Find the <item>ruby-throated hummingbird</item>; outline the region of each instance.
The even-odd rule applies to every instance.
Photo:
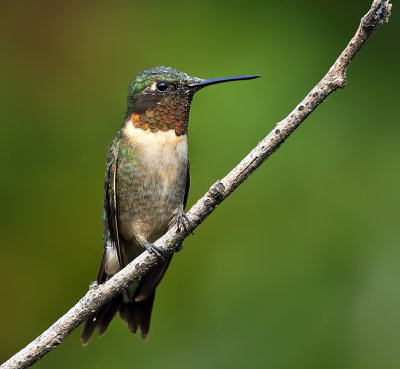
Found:
[[[156,254],[159,258],[159,263],[139,281],[132,284],[119,295],[105,305],[85,322],[81,337],[82,344],[86,345],[97,326],[99,336],[103,334],[117,311],[133,333],[140,329],[142,339],[146,339],[149,329],[155,290],[165,273],[173,255],[167,255],[152,244],[175,224],[185,227],[187,220],[184,210],[188,196],[190,181],[187,140],[189,111],[193,95],[203,87],[223,82],[252,79],[261,76],[253,75],[208,79],[199,79],[169,67],[156,67],[141,72],[130,86],[127,101],[127,107],[123,124],[109,147],[106,168],[103,210],[103,244],[104,250],[97,278],[97,283],[103,283],[115,274],[145,250]]]

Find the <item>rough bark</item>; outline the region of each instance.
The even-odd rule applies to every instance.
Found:
[[[285,119],[277,123],[274,129],[230,172],[222,179],[216,182],[202,198],[187,213],[190,223],[187,230],[177,233],[176,226],[169,230],[165,235],[155,242],[156,245],[168,252],[174,252],[188,235],[228,196],[272,154],[307,117],[310,113],[336,89],[346,87],[346,69],[350,62],[371,35],[383,22],[388,21],[391,11],[391,5],[390,1],[375,0],[367,14],[363,17],[355,35],[327,73],[322,79]],[[88,317],[134,281],[141,278],[145,273],[157,263],[157,257],[146,251],[137,258],[107,282],[100,285],[93,283],[86,294],[80,301],[43,333],[2,365],[0,369],[7,369],[26,368],[32,365],[48,352],[53,349]]]

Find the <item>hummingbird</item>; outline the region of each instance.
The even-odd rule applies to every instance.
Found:
[[[167,254],[153,244],[159,238],[173,226],[177,224],[177,232],[186,227],[188,220],[185,210],[190,184],[190,167],[188,157],[187,133],[190,107],[194,94],[204,87],[225,82],[258,78],[260,75],[248,75],[208,79],[202,79],[190,76],[173,68],[159,66],[141,72],[129,87],[127,101],[127,106],[122,127],[109,146],[107,156],[102,217],[103,225],[103,253],[96,281],[101,285],[146,250],[158,256],[158,263],[140,281],[136,281],[105,305],[85,322],[81,336],[82,344],[86,346],[97,326],[98,335],[104,334],[113,318],[118,311],[132,333],[136,333],[139,329],[143,340],[147,339],[156,288],[162,279],[172,259],[172,255]]]

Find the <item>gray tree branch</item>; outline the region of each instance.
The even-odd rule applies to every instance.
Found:
[[[391,11],[391,5],[390,1],[375,0],[367,14],[363,17],[355,35],[327,73],[322,79],[285,119],[277,123],[274,129],[230,172],[222,179],[217,181],[209,190],[190,210],[187,214],[191,224],[186,231],[177,233],[176,225],[154,243],[159,247],[170,253],[174,252],[188,235],[192,231],[207,218],[209,214],[270,156],[308,116],[323,101],[336,89],[346,87],[346,69],[350,62],[371,35],[384,21],[388,21]],[[145,251],[122,270],[105,283],[100,285],[93,283],[84,297],[64,315],[49,328],[6,362],[1,365],[0,369],[15,369],[26,368],[32,365],[47,353],[58,345],[87,318],[134,281],[139,279],[157,263],[157,257]]]

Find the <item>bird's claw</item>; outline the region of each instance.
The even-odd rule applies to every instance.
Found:
[[[181,230],[181,225],[185,231],[186,232],[189,230],[186,228],[190,226],[190,222],[185,212],[182,211],[178,216],[177,219],[177,232],[178,234]],[[194,232],[191,232],[192,235],[194,235]]]
[[[154,253],[157,257],[158,258],[164,261],[167,253],[165,251],[151,243],[146,243],[145,246],[146,250],[151,254],[153,254]]]

